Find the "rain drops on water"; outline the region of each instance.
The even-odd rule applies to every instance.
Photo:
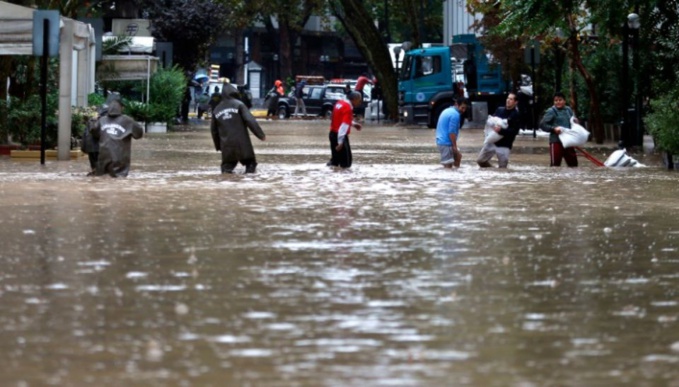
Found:
[[[606,235],[610,235],[612,232],[613,231],[611,227],[605,227],[603,230],[603,231]]]
[[[175,306],[175,313],[178,315],[185,315],[189,313],[189,308],[186,304],[182,303],[177,303]]]
[[[679,352],[679,341],[677,341],[672,344],[670,348],[671,348],[671,350],[675,352]]]
[[[155,362],[161,361],[164,355],[164,352],[161,346],[158,342],[154,340],[150,340],[146,345],[146,351],[145,356],[146,360],[150,361]]]
[[[192,247],[190,250],[190,254],[188,259],[187,262],[188,264],[192,265],[196,263],[197,263],[198,260],[195,254],[195,248]]]

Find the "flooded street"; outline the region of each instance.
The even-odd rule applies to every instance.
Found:
[[[461,132],[462,167],[454,172],[440,168],[432,130],[374,126],[350,134],[355,166],[345,172],[329,169],[328,121],[261,122],[268,141],[253,140],[259,164],[258,174],[219,175],[220,158],[207,130],[151,135],[134,142],[131,173],[127,179],[87,178],[87,157],[70,162],[19,162],[0,158],[0,235],[0,386],[518,386],[679,386],[679,175],[650,162],[648,168],[622,169],[598,168],[580,156],[580,169],[550,168],[545,139],[518,138],[507,170],[479,170],[474,161],[480,146],[481,129]],[[603,160],[610,151],[603,150],[594,155]]]

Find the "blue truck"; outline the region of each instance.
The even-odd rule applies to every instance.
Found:
[[[407,124],[419,124],[434,128],[442,111],[451,105],[454,96],[466,96],[470,102],[486,102],[490,113],[498,106],[503,104],[507,90],[507,83],[503,80],[500,66],[491,64],[483,47],[473,34],[454,35],[452,46],[435,46],[410,50],[406,54],[399,72],[398,90],[399,94],[399,118]]]

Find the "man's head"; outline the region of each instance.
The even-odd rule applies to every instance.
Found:
[[[234,85],[229,83],[225,83],[224,85],[223,83],[221,95],[222,99],[229,99],[233,98],[238,99],[240,98],[240,94],[238,90]]]
[[[361,93],[355,91],[351,91],[347,96],[348,99],[351,103],[354,108],[359,106],[362,102],[362,97]]]
[[[460,114],[464,114],[466,112],[467,108],[467,103],[465,98],[463,97],[454,97],[453,100],[454,105]]]
[[[506,109],[509,110],[514,109],[518,102],[516,93],[510,92],[507,97],[506,102]]]
[[[565,96],[562,92],[558,92],[554,94],[553,101],[554,106],[558,109],[562,109],[565,105],[566,101]]]
[[[108,103],[108,110],[107,115],[111,117],[114,117],[122,115],[123,111],[123,106],[124,108],[122,101],[119,99],[115,99]]]

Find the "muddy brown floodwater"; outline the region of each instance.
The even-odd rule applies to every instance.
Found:
[[[597,168],[582,158],[580,169],[549,168],[544,139],[519,138],[508,170],[480,170],[472,163],[480,145],[478,130],[462,132],[463,165],[457,172],[440,169],[431,130],[370,126],[351,136],[355,165],[350,171],[328,170],[327,121],[262,122],[269,141],[254,141],[260,166],[256,175],[219,176],[219,159],[206,129],[152,136],[133,143],[133,163],[129,179],[88,178],[86,157],[73,162],[19,162],[0,159],[0,378],[2,386],[378,386],[679,386],[679,186],[676,175],[651,162],[648,168],[624,169]]]

